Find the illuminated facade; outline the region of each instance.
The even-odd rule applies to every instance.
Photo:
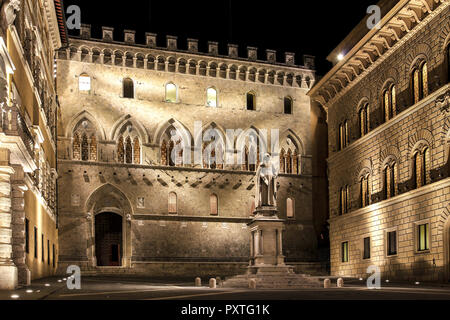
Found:
[[[62,21],[60,1],[22,1],[0,1],[1,10],[0,47],[0,103],[1,107],[0,132],[0,181],[1,191],[0,230],[0,289],[12,289],[20,285],[27,285],[33,279],[54,275],[57,267],[58,244],[56,198],[56,118],[59,109],[55,90],[54,67],[55,50],[59,49],[66,39],[64,28],[60,30],[59,25]]]
[[[450,180],[449,176],[450,132],[449,104],[450,90],[449,79],[450,3],[446,1],[402,1],[381,1],[383,16],[379,29],[367,30],[365,19],[329,56],[329,60],[335,63],[334,67],[309,93],[313,100],[327,110],[329,130],[329,167],[331,270],[332,275],[367,277],[367,267],[374,265],[379,267],[383,278],[416,281],[450,279],[449,233],[450,227]],[[339,62],[336,58],[340,53],[346,55]]]
[[[317,272],[324,267],[316,246],[326,218],[326,210],[317,215],[313,208],[313,191],[319,184],[312,158],[316,149],[311,133],[318,125],[320,114],[311,112],[310,100],[306,93],[314,85],[314,58],[305,56],[303,66],[295,66],[293,54],[286,53],[285,63],[277,63],[275,51],[267,50],[267,61],[257,60],[257,48],[248,48],[248,57],[239,58],[237,46],[228,45],[228,55],[219,55],[217,43],[208,42],[208,53],[198,52],[198,40],[188,39],[188,50],[179,50],[176,38],[168,36],[166,48],[155,47],[156,35],[146,33],[146,44],[135,44],[135,31],[125,30],[123,42],[114,41],[112,28],[102,27],[102,39],[92,39],[90,26],[83,24],[80,37],[70,38],[70,47],[59,50],[57,78],[61,115],[58,133],[59,195],[58,203],[59,211],[60,269],[63,273],[68,265],[80,265],[84,274],[126,273],[165,276],[231,275],[241,273],[248,264],[250,253],[250,235],[247,226],[254,212],[255,172],[259,160],[255,155],[264,148],[273,155],[280,155],[279,216],[287,220],[283,246],[289,263],[295,265],[298,271]],[[226,143],[227,129],[243,129],[241,133],[233,137],[230,145]],[[272,147],[270,140],[271,129],[279,129],[279,144]],[[214,129],[219,133],[214,139],[215,147],[210,149],[211,139],[205,139],[205,134]],[[230,157],[236,160],[242,155],[243,163],[223,163]],[[197,151],[201,156],[200,161],[192,163]],[[201,123],[197,131],[195,121]]]

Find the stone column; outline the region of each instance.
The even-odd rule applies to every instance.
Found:
[[[31,272],[26,264],[26,247],[25,212],[25,206],[24,193],[27,189],[25,182],[25,175],[22,166],[13,166],[15,172],[12,178],[12,233],[13,237],[12,241],[13,247],[13,260],[18,269],[18,284],[21,285],[27,286],[31,284]]]
[[[18,270],[12,259],[12,254],[13,250],[12,245],[12,227],[11,204],[11,176],[14,172],[13,168],[9,166],[9,155],[10,151],[7,149],[0,149],[0,290],[11,290],[16,288],[18,283]]]

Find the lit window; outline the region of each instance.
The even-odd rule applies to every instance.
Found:
[[[91,89],[91,79],[88,75],[84,74],[79,76],[79,91],[90,91]]]
[[[217,93],[216,89],[212,88],[208,88],[207,91],[207,106],[212,107],[217,107]]]
[[[343,242],[342,245],[342,262],[345,263],[349,262],[349,249],[348,242]]]
[[[422,224],[418,226],[418,251],[426,251],[430,249],[429,244],[429,224]]]
[[[361,194],[361,206],[362,208],[368,206],[369,204],[369,175],[365,175],[367,176],[361,178],[360,184]]]
[[[166,102],[172,103],[176,103],[177,101],[177,88],[175,84],[171,83],[170,83],[166,85]]]
[[[414,104],[419,102],[419,101],[427,96],[428,96],[429,91],[428,82],[428,70],[427,63],[423,62],[420,66],[415,68],[412,73],[412,80],[413,100]]]

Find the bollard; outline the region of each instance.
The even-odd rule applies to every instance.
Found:
[[[218,287],[221,287],[222,286],[222,282],[221,277],[216,277],[216,283]]]
[[[337,281],[337,287],[340,288],[344,287],[344,280],[341,278],[340,277]]]
[[[195,280],[195,286],[197,287],[201,287],[202,283],[201,285],[201,278],[199,277],[198,276]]]
[[[216,288],[217,286],[216,280],[215,278],[211,278],[209,282],[209,287],[212,288]]]
[[[331,283],[330,279],[325,279],[324,282],[324,288],[329,288],[331,287]]]
[[[256,289],[256,280],[254,279],[250,279],[249,282],[249,288],[252,289]]]

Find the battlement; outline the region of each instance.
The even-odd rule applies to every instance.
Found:
[[[235,44],[228,44],[228,54],[225,56],[219,54],[219,43],[211,41],[207,42],[207,52],[199,52],[199,39],[187,38],[187,49],[182,49],[178,47],[178,37],[169,35],[166,36],[166,47],[157,47],[157,34],[145,32],[145,44],[138,44],[135,39],[136,31],[132,30],[124,30],[124,36],[122,40],[114,39],[114,28],[102,26],[102,39],[96,39],[91,37],[91,25],[82,23],[80,33],[80,38],[84,40],[101,41],[107,43],[115,43],[163,50],[202,54],[217,57],[221,57],[240,60],[246,60],[254,62],[274,64],[275,65],[282,65],[290,67],[302,67],[311,70],[315,70],[315,57],[310,55],[303,55],[303,65],[296,64],[296,60],[295,53],[287,52],[284,55],[284,63],[277,63],[277,54],[276,50],[266,49],[266,60],[258,60],[258,48],[249,46],[247,49],[247,57],[239,57],[239,46]]]

